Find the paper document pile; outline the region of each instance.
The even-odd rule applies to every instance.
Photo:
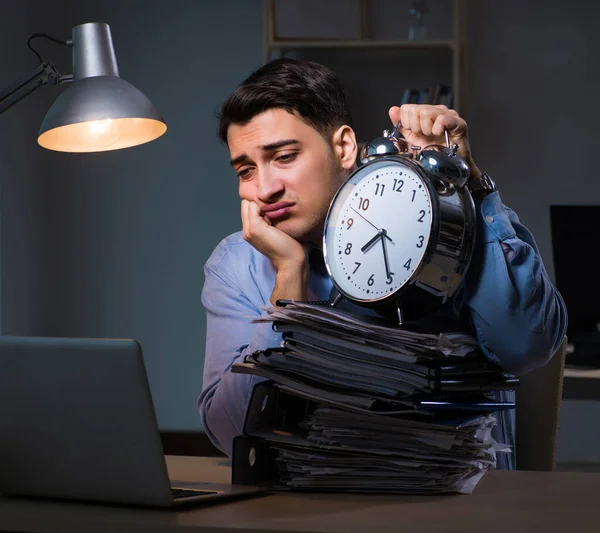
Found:
[[[492,412],[514,407],[513,403],[502,402],[495,399],[494,391],[516,388],[518,381],[484,358],[474,337],[461,333],[432,335],[412,331],[369,316],[353,315],[326,305],[286,301],[282,306],[267,308],[259,321],[269,321],[283,337],[282,345],[254,353],[232,367],[233,372],[253,374],[270,380],[254,390],[243,435],[257,440],[268,450],[280,488],[315,490],[405,493],[471,492],[483,474],[496,465],[496,453],[510,450],[492,438],[491,431],[496,422]]]

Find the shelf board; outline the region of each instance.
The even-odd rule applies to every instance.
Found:
[[[564,377],[567,378],[597,379],[600,379],[600,369],[594,369],[584,370],[572,368],[565,367],[564,372]]]
[[[267,45],[271,48],[373,48],[403,48],[407,49],[428,48],[447,48],[454,49],[455,45],[455,41],[451,40],[369,40],[349,40],[341,39],[339,40],[273,40]]]

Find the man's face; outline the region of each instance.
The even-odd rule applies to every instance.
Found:
[[[256,116],[246,125],[230,125],[227,136],[232,166],[239,175],[239,194],[242,199],[255,202],[273,225],[300,242],[320,243],[325,218],[332,198],[347,175],[328,142],[313,128],[294,115],[282,109],[270,109]]]

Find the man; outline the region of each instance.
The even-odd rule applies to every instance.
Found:
[[[229,371],[233,363],[251,352],[279,345],[281,338],[268,323],[252,324],[252,319],[261,315],[261,306],[276,304],[277,299],[316,300],[327,299],[333,286],[325,271],[321,249],[324,222],[331,199],[344,180],[356,169],[357,144],[343,87],[334,73],[320,64],[281,58],[268,63],[249,76],[222,106],[219,135],[230,151],[231,165],[238,175],[243,230],[226,238],[218,245],[206,264],[202,300],[207,312],[207,335],[203,389],[197,403],[207,435],[216,446],[230,456],[234,437],[241,432],[252,388],[259,378]],[[567,313],[562,299],[548,279],[533,238],[514,213],[503,205],[492,182],[475,165],[469,146],[466,123],[456,112],[443,106],[405,105],[389,109],[392,125],[401,120],[401,132],[410,144],[420,146],[443,143],[445,129],[469,165],[479,224],[476,253],[458,294],[435,315],[446,328],[468,330],[476,336],[486,356],[510,373],[520,374],[545,364],[560,345],[566,329]],[[503,414],[495,437],[502,442],[514,445],[514,415]],[[513,459],[498,467],[515,468]]]

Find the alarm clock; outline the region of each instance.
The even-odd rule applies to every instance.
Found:
[[[402,324],[431,313],[453,296],[463,279],[472,258],[476,235],[476,214],[474,202],[468,187],[469,167],[457,153],[458,145],[451,146],[446,132],[446,146],[434,145],[423,148],[409,145],[399,133],[399,122],[392,132],[384,131],[382,136],[366,144],[361,150],[360,165],[341,186],[330,203],[324,227],[323,248],[326,268],[333,283],[336,296],[331,303],[334,307],[342,300],[358,305],[377,309]]]

